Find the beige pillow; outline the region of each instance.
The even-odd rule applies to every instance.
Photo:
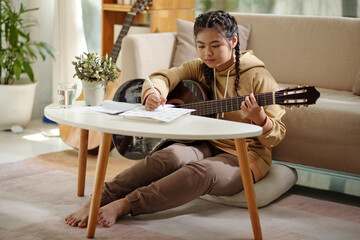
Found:
[[[269,204],[280,197],[282,195],[289,190],[292,186],[296,184],[298,177],[296,170],[287,166],[280,164],[273,164],[268,174],[261,180],[254,184],[254,189],[257,203],[257,207],[263,207]],[[212,202],[238,207],[247,208],[247,204],[246,197],[244,191],[243,191],[231,196],[216,196],[207,194],[200,197],[201,198]]]
[[[196,51],[194,39],[193,35],[193,31],[194,23],[185,20],[177,19],[177,40],[174,58],[173,62],[173,66],[179,66],[183,63],[190,60],[194,59],[198,57]],[[238,25],[239,30],[240,46],[240,50],[242,51],[246,50],[247,46],[247,42],[250,34],[250,24]]]
[[[357,95],[360,95],[360,71],[359,71],[356,77],[356,79],[353,87],[352,92]]]

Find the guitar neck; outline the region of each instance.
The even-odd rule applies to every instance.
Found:
[[[129,30],[130,26],[134,19],[136,14],[132,12],[129,12],[126,16],[125,20],[120,33],[114,45],[110,54],[111,59],[112,57],[112,62],[116,62],[118,58],[121,48],[123,38],[126,36]]]
[[[215,114],[220,113],[241,110],[241,104],[244,100],[246,96],[237,97],[222,99],[206,101],[184,104],[176,107],[184,108],[195,109],[196,111],[192,113],[193,115],[206,116]],[[255,95],[256,100],[258,105],[263,106],[269,105],[276,104],[276,96],[275,98],[276,92],[269,92],[267,93],[263,93]]]

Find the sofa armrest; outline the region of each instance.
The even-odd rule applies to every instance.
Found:
[[[139,78],[145,78],[145,76],[161,69],[167,69],[171,67],[175,48],[176,38],[176,33],[150,33],[146,34],[136,34],[128,35],[123,39],[122,46],[120,69],[121,69],[121,84],[129,80]]]

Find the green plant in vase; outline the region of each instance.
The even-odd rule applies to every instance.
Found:
[[[116,66],[116,62],[112,62],[111,56],[110,59],[107,54],[101,58],[97,53],[85,53],[85,52],[81,55],[75,57],[76,61],[71,62],[75,67],[75,71],[74,77],[78,77],[82,82],[84,97],[86,105],[101,105],[104,98],[108,82],[113,82],[118,78],[118,74],[121,70]]]
[[[26,127],[31,118],[37,82],[34,76],[32,65],[40,56],[43,61],[48,55],[54,58],[51,46],[44,42],[40,41],[33,41],[30,36],[30,29],[37,24],[36,20],[29,18],[29,12],[37,11],[39,8],[27,8],[21,3],[19,7],[15,8],[12,1],[8,0],[0,0],[0,101],[7,104],[0,104],[0,130],[13,129],[13,127]]]

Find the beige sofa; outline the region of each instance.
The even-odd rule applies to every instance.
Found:
[[[321,94],[316,104],[305,108],[295,108],[287,109],[287,113],[283,119],[287,127],[287,135],[283,142],[273,149],[273,159],[278,161],[353,174],[360,176],[360,19],[315,17],[285,16],[233,13],[239,24],[243,26],[240,34],[242,47],[253,51],[265,64],[282,88],[290,86],[305,85],[315,86]],[[122,82],[138,78],[143,78],[156,70],[169,68],[182,62],[196,57],[192,36],[192,23],[182,21],[178,21],[178,31],[173,33],[144,34],[130,35],[124,37],[121,56]],[[285,191],[297,179],[291,174],[283,175],[281,179],[275,177],[280,175],[281,169],[274,169],[268,178],[272,181],[284,182],[286,176],[291,184],[283,187],[276,195],[269,199],[265,193],[259,197],[265,197],[262,203],[258,201],[259,206],[264,206]],[[269,189],[269,181],[261,187],[261,181],[255,185],[255,191],[261,192],[265,189]]]
[[[239,24],[250,25],[250,32],[247,42],[247,49],[251,49],[264,63],[282,88],[295,85],[313,85],[320,91],[321,95],[316,105],[305,108],[296,108],[288,109],[284,119],[288,131],[285,140],[273,150],[273,159],[276,160],[360,175],[360,96],[355,94],[360,94],[360,19],[315,17],[283,16],[233,13]],[[180,25],[177,33],[167,33],[128,35],[123,41],[121,59],[122,81],[138,78],[142,78],[156,70],[172,67],[177,59],[183,57],[184,53],[179,53],[179,48],[186,48],[186,41],[192,41],[183,36],[188,26]],[[196,56],[195,48],[184,54],[190,59]]]

